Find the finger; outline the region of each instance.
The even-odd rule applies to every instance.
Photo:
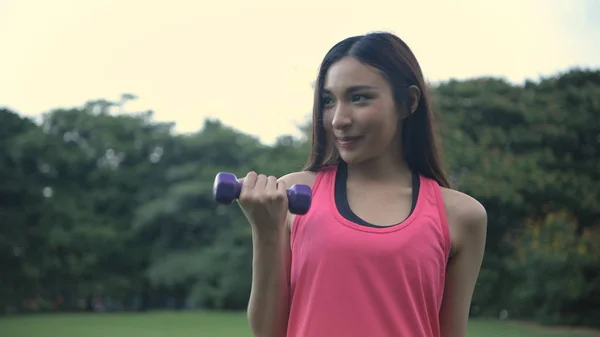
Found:
[[[277,191],[281,193],[286,194],[287,187],[285,181],[281,180],[280,179],[277,183]]]
[[[248,173],[245,178],[239,179],[238,180],[242,183],[242,187],[237,201],[239,203],[243,203],[247,201],[249,199],[250,195],[249,193],[253,188],[255,184],[257,178],[257,174],[253,171],[248,172]]]
[[[277,178],[273,176],[269,176],[267,179],[266,188],[267,191],[275,193],[277,189]]]
[[[255,185],[257,179],[257,175],[254,171],[250,171],[245,178],[239,179],[242,184],[242,192],[253,189]]]
[[[259,174],[256,180],[256,182],[254,188],[256,190],[264,190],[266,186],[267,182],[267,176],[263,174]]]

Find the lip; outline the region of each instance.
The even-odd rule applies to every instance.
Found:
[[[363,138],[361,137],[363,136],[348,136],[344,137],[336,137],[336,142],[338,146],[344,148],[348,148],[354,145]]]

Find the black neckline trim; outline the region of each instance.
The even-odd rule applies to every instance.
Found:
[[[364,226],[378,228],[383,228],[379,226],[369,223],[358,216],[352,211],[348,202],[347,193],[347,179],[348,175],[346,162],[340,161],[337,170],[334,189],[335,203],[339,213],[346,219],[359,225]],[[414,211],[417,201],[420,189],[420,181],[418,173],[412,172],[412,203],[410,212],[406,219],[410,217]],[[402,224],[405,220],[401,222],[387,227],[394,227]]]

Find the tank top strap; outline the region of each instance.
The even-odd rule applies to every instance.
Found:
[[[435,219],[443,238],[444,248],[448,259],[450,255],[451,245],[449,229],[446,211],[440,185],[433,179],[420,175],[421,183],[421,190],[420,190],[417,203],[421,203],[422,212],[428,216]]]
[[[328,198],[335,184],[335,179],[337,171],[338,165],[330,165],[324,167],[319,171],[311,188],[313,196],[313,201],[315,196],[318,198],[324,197]],[[321,202],[317,205],[323,205]]]

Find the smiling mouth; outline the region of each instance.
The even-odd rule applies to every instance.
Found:
[[[341,147],[345,147],[343,148],[349,147],[357,143],[362,137],[362,136],[351,136],[346,137],[336,137],[336,143]]]

